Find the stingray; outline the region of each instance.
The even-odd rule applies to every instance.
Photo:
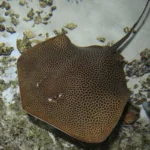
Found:
[[[51,125],[74,138],[80,141],[91,143],[99,143],[104,141],[110,134],[118,122],[121,116],[125,106],[129,98],[130,94],[126,84],[125,74],[123,69],[124,65],[124,58],[118,51],[119,47],[126,41],[136,27],[148,6],[149,0],[148,1],[141,15],[135,24],[134,24],[129,33],[112,46],[100,46],[96,45],[85,47],[81,47],[74,45],[66,35],[60,35],[49,39],[25,51],[18,60],[17,65],[22,106],[25,111],[35,117]]]

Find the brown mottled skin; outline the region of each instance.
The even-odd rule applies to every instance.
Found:
[[[125,75],[123,69],[123,58],[117,51],[118,47],[129,37],[139,20],[138,20],[129,33],[122,39],[111,47],[107,46],[103,47],[99,46],[79,47],[73,44],[66,35],[57,36],[39,44],[24,52],[20,57],[17,64],[22,105],[23,109],[32,115],[50,124],[69,135],[79,140],[90,143],[98,143],[105,140],[113,130],[121,116],[127,101],[130,95],[126,85]],[[148,5],[148,1],[146,6]]]

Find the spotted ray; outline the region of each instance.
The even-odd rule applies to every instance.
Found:
[[[144,10],[137,22],[133,26],[129,33],[125,35],[122,39],[112,46],[96,46],[80,47],[73,44],[66,35],[60,35],[41,43],[29,49],[22,54],[18,60],[17,64],[22,106],[25,111],[34,116],[50,124],[69,135],[81,141],[92,143],[98,143],[105,140],[113,130],[121,116],[130,94],[126,84],[125,75],[123,70],[124,58],[118,53],[118,49],[130,35],[137,25],[144,13],[150,0],[148,0]]]

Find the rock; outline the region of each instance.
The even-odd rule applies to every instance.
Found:
[[[125,33],[129,33],[129,32],[131,29],[132,28],[126,27],[125,26],[124,31]],[[133,33],[136,33],[138,31],[134,30],[133,29]]]
[[[11,23],[15,26],[17,26],[19,24],[18,20],[13,17],[11,17]]]
[[[5,45],[5,43],[0,43],[0,48],[3,48]]]
[[[24,6],[26,4],[26,0],[20,0],[19,3],[20,5]]]
[[[5,3],[5,9],[8,10],[11,8],[10,4],[6,2]]]
[[[114,45],[115,42],[113,41],[111,41],[107,43],[106,42],[105,46],[110,46]]]
[[[126,124],[133,124],[134,123],[139,119],[140,115],[140,107],[131,103],[130,103],[128,107],[127,112],[125,116],[124,121]]]
[[[133,88],[136,89],[139,87],[138,83],[137,85],[136,83]]]
[[[15,14],[15,17],[18,18],[21,16],[19,14]]]
[[[146,79],[146,81],[149,87],[150,85],[150,74]]]
[[[47,3],[43,1],[39,1],[40,6],[43,8],[45,8],[47,5]]]
[[[150,119],[150,102],[145,101],[145,103],[144,101],[142,105],[149,119]]]
[[[150,98],[150,92],[147,92],[147,98]]]
[[[140,105],[145,101],[146,101],[146,96],[141,93],[136,93],[138,94],[133,94],[131,97],[131,102],[135,104]]]
[[[142,85],[141,91],[143,92],[150,91],[150,75],[148,75],[147,78],[141,81],[141,87]]]
[[[50,6],[53,4],[53,0],[47,0],[47,5]]]
[[[71,30],[75,29],[77,26],[77,24],[72,23],[68,23],[70,24],[65,25],[65,27]]]
[[[31,43],[28,38],[24,35],[23,39],[17,39],[17,47],[20,53],[22,53],[26,50],[32,47],[31,44]]]
[[[95,38],[99,41],[104,43],[106,40],[104,37],[97,36],[99,37]]]
[[[5,22],[5,18],[4,17],[0,17],[0,23],[1,23]]]
[[[150,49],[145,49],[144,51],[140,53],[141,57],[141,60],[134,60],[126,65],[125,68],[125,69],[127,76],[131,77],[132,76],[138,76],[136,77],[142,76],[147,73],[150,72]]]
[[[39,24],[42,23],[42,18],[39,13],[36,17],[35,15],[34,22],[35,24]]]
[[[0,150],[4,150],[4,147],[0,146]]]
[[[5,13],[5,16],[8,16],[9,14],[9,12],[7,10]]]
[[[7,32],[12,33],[10,34],[16,33],[16,32],[13,27],[7,27],[6,30]]]
[[[64,29],[63,27],[61,31],[57,30],[52,31],[56,34],[54,35],[60,35],[69,33]]]
[[[53,0],[39,0],[39,3],[42,8],[45,8],[47,6],[51,6],[53,4]]]
[[[146,60],[150,59],[150,49],[146,48],[145,50],[140,53],[141,59],[142,60]]]
[[[56,6],[52,6],[51,8],[51,12],[52,11],[56,10]]]
[[[6,8],[4,9],[9,10],[11,8],[10,4],[4,1],[0,4],[0,8]]]
[[[31,8],[31,10],[27,13],[27,17],[31,19],[29,20],[32,20],[35,13],[34,12],[33,8]]]
[[[11,17],[15,16],[15,14],[14,9],[13,11],[12,9],[8,11],[9,16]]]
[[[0,47],[0,55],[10,55],[11,53],[14,49],[15,48],[11,47],[3,46],[4,47]]]
[[[27,30],[23,32],[24,36],[25,34],[27,38],[30,39],[35,37],[35,35],[32,31],[28,30]]]
[[[43,18],[44,21],[48,21],[49,20],[51,16],[49,14],[47,15]]]
[[[6,31],[5,30],[5,26],[2,24],[0,24],[0,32]]]

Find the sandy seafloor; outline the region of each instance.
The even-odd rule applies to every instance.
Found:
[[[23,37],[23,32],[28,29],[34,32],[36,35],[35,39],[37,40],[38,34],[42,33],[41,39],[45,40],[45,35],[48,31],[50,37],[55,36],[53,30],[60,29],[65,25],[72,22],[78,25],[74,30],[65,29],[69,32],[67,35],[73,43],[80,46],[97,45],[104,45],[109,42],[113,41],[115,42],[125,35],[123,28],[127,26],[131,27],[140,15],[146,3],[146,0],[115,0],[111,1],[107,0],[78,0],[78,4],[75,0],[66,1],[68,0],[54,0],[53,5],[57,7],[57,9],[53,11],[53,15],[50,19],[51,23],[47,25],[39,24],[32,27],[34,21],[28,21],[30,22],[23,21],[23,17],[26,17],[27,12],[32,8],[35,10],[44,10],[43,14],[49,12],[51,7],[41,8],[38,0],[26,0],[28,3],[28,9],[27,5],[23,6],[19,5],[19,0],[6,0],[10,3],[13,10],[20,15],[18,25],[14,27],[10,22],[10,17],[6,17],[4,15],[5,9],[0,9],[0,17],[5,17],[6,21],[7,22],[2,23],[6,26],[13,26],[16,31],[13,35],[5,31],[0,33],[0,43],[5,42],[9,46],[13,46],[14,50],[9,57],[13,57],[17,59],[21,54],[19,52],[16,46],[16,40]],[[0,117],[0,150],[2,149],[37,150],[51,150],[56,149],[60,150],[79,149],[83,148],[78,147],[75,142],[71,142],[62,137],[60,137],[43,128],[32,123],[28,118],[26,114],[24,114],[20,107],[19,92],[18,84],[14,86],[10,84],[10,81],[17,81],[16,65],[16,61],[13,62],[5,62],[4,74],[1,72],[0,79],[4,80],[6,84],[11,85],[3,91],[0,91],[0,97],[4,103],[3,109],[1,109]],[[113,150],[150,150],[150,137],[149,120],[144,110],[141,105],[141,111],[139,121],[141,124],[141,129],[138,125],[138,129],[134,130],[135,128],[129,125],[129,127],[123,129],[124,131],[121,139],[117,138],[108,149]],[[140,59],[140,52],[146,48],[150,48],[150,15],[149,15],[142,27],[131,42],[124,49],[122,53],[126,60],[130,62],[135,59]],[[133,86],[141,80],[149,75],[149,72],[142,77],[134,78],[131,77],[128,82],[128,87],[133,90]],[[98,35],[106,38],[106,42],[104,43],[95,40]],[[4,66],[4,63],[0,63],[1,70]],[[10,109],[10,105],[13,105],[13,109]],[[102,149],[98,145],[97,150]],[[1,61],[4,56],[0,56]],[[138,93],[138,89],[133,91],[136,91],[134,92]],[[3,0],[0,0],[1,4]],[[15,98],[18,98],[17,102]]]

